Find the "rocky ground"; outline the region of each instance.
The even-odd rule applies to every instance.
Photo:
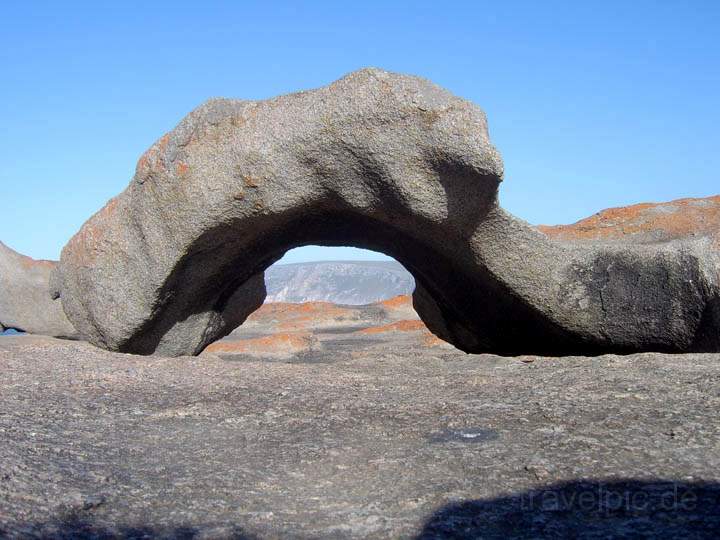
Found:
[[[332,363],[357,357],[384,353],[394,348],[423,355],[428,348],[458,352],[455,348],[439,339],[427,329],[413,309],[411,296],[401,295],[384,301],[366,305],[340,305],[326,302],[286,303],[267,303],[251,315],[244,324],[224,339],[210,345],[203,354],[212,354],[231,359],[276,359],[289,361],[328,362]]]
[[[607,537],[717,538],[720,534],[720,355],[644,355],[558,358],[467,355],[433,338],[416,318],[405,296],[370,306],[269,304],[257,312],[237,331],[197,357],[161,358],[110,353],[82,343],[28,335],[0,337],[0,537],[339,538],[474,538]]]

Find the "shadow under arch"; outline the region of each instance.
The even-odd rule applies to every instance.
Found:
[[[528,353],[543,354],[594,353],[594,348],[578,346],[578,338],[553,323],[517,295],[474,259],[472,251],[452,248],[461,244],[443,237],[444,232],[430,221],[416,215],[399,221],[389,214],[381,219],[364,215],[350,208],[339,208],[335,200],[331,211],[318,207],[288,212],[282,216],[255,216],[251,224],[221,223],[207,231],[196,240],[164,283],[159,296],[163,302],[154,309],[156,316],[120,346],[119,351],[146,354],[155,353],[161,340],[179,322],[209,311],[220,313],[228,311],[234,294],[247,282],[262,273],[291,249],[308,245],[331,246],[350,246],[379,252],[394,258],[412,274],[416,284],[413,300],[416,311],[431,331],[467,352],[491,352],[510,355]],[[213,329],[195,349],[196,355],[209,344],[228,335],[240,322]],[[466,225],[469,232],[493,210],[491,197],[475,209],[476,223]],[[447,252],[436,247],[444,243],[448,246]],[[461,196],[456,192],[450,200]]]

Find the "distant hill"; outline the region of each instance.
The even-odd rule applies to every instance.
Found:
[[[371,303],[399,295],[411,294],[414,289],[414,280],[404,267],[395,261],[322,261],[315,262],[275,265],[266,270],[265,278],[268,295],[265,302],[299,302],[326,301],[340,304],[359,305]]]

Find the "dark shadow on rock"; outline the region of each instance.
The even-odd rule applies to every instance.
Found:
[[[143,525],[113,524],[105,522],[100,522],[88,517],[72,514],[64,518],[44,523],[12,525],[8,527],[0,524],[0,538],[37,538],[57,540],[73,540],[77,539],[88,540],[101,540],[124,539],[135,540],[160,538],[170,540],[198,540],[207,538],[229,540],[253,540],[255,537],[244,532],[240,527],[233,525],[218,525],[210,524],[181,526]]]
[[[421,540],[437,539],[552,538],[674,538],[713,539],[720,538],[720,484],[705,482],[676,482],[664,480],[642,480],[623,479],[607,481],[599,480],[575,481],[551,485],[500,498],[469,500],[447,505],[432,515],[417,538]]]
[[[720,539],[720,484],[708,482],[677,482],[665,480],[585,480],[554,484],[495,499],[467,500],[447,505],[431,515],[416,540],[443,539],[504,539],[581,538],[613,539],[620,538],[665,538]],[[236,525],[215,523],[179,525],[139,524],[117,524],[105,519],[92,517],[84,512],[73,512],[61,519],[40,523],[0,525],[0,538],[99,539],[141,539],[154,538],[198,540],[208,538],[247,540],[255,538]]]

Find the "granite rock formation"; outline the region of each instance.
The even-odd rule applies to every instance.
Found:
[[[130,186],[90,219],[63,249],[60,265],[61,298],[67,315],[82,336],[106,349],[144,354],[192,355],[231,331],[263,298],[261,273],[289,249],[303,245],[353,245],[383,252],[398,260],[416,278],[415,308],[432,332],[465,351],[507,354],[587,354],[641,351],[704,351],[720,349],[717,252],[708,238],[648,244],[608,243],[569,245],[552,239],[498,207],[497,191],[503,175],[501,158],[490,142],[484,113],[478,107],[422,79],[366,68],[323,88],[262,101],[215,99],[200,106],[142,156]]]
[[[36,260],[18,253],[0,242],[0,331],[10,329],[59,337],[73,337],[77,333],[65,316],[57,291],[52,291],[51,282],[56,266],[54,261]]]
[[[680,239],[709,238],[720,249],[720,195],[703,198],[690,198],[658,203],[645,203],[624,207],[607,209],[571,225],[539,226],[539,230],[553,238],[568,242],[615,242],[648,243],[666,242]]]

